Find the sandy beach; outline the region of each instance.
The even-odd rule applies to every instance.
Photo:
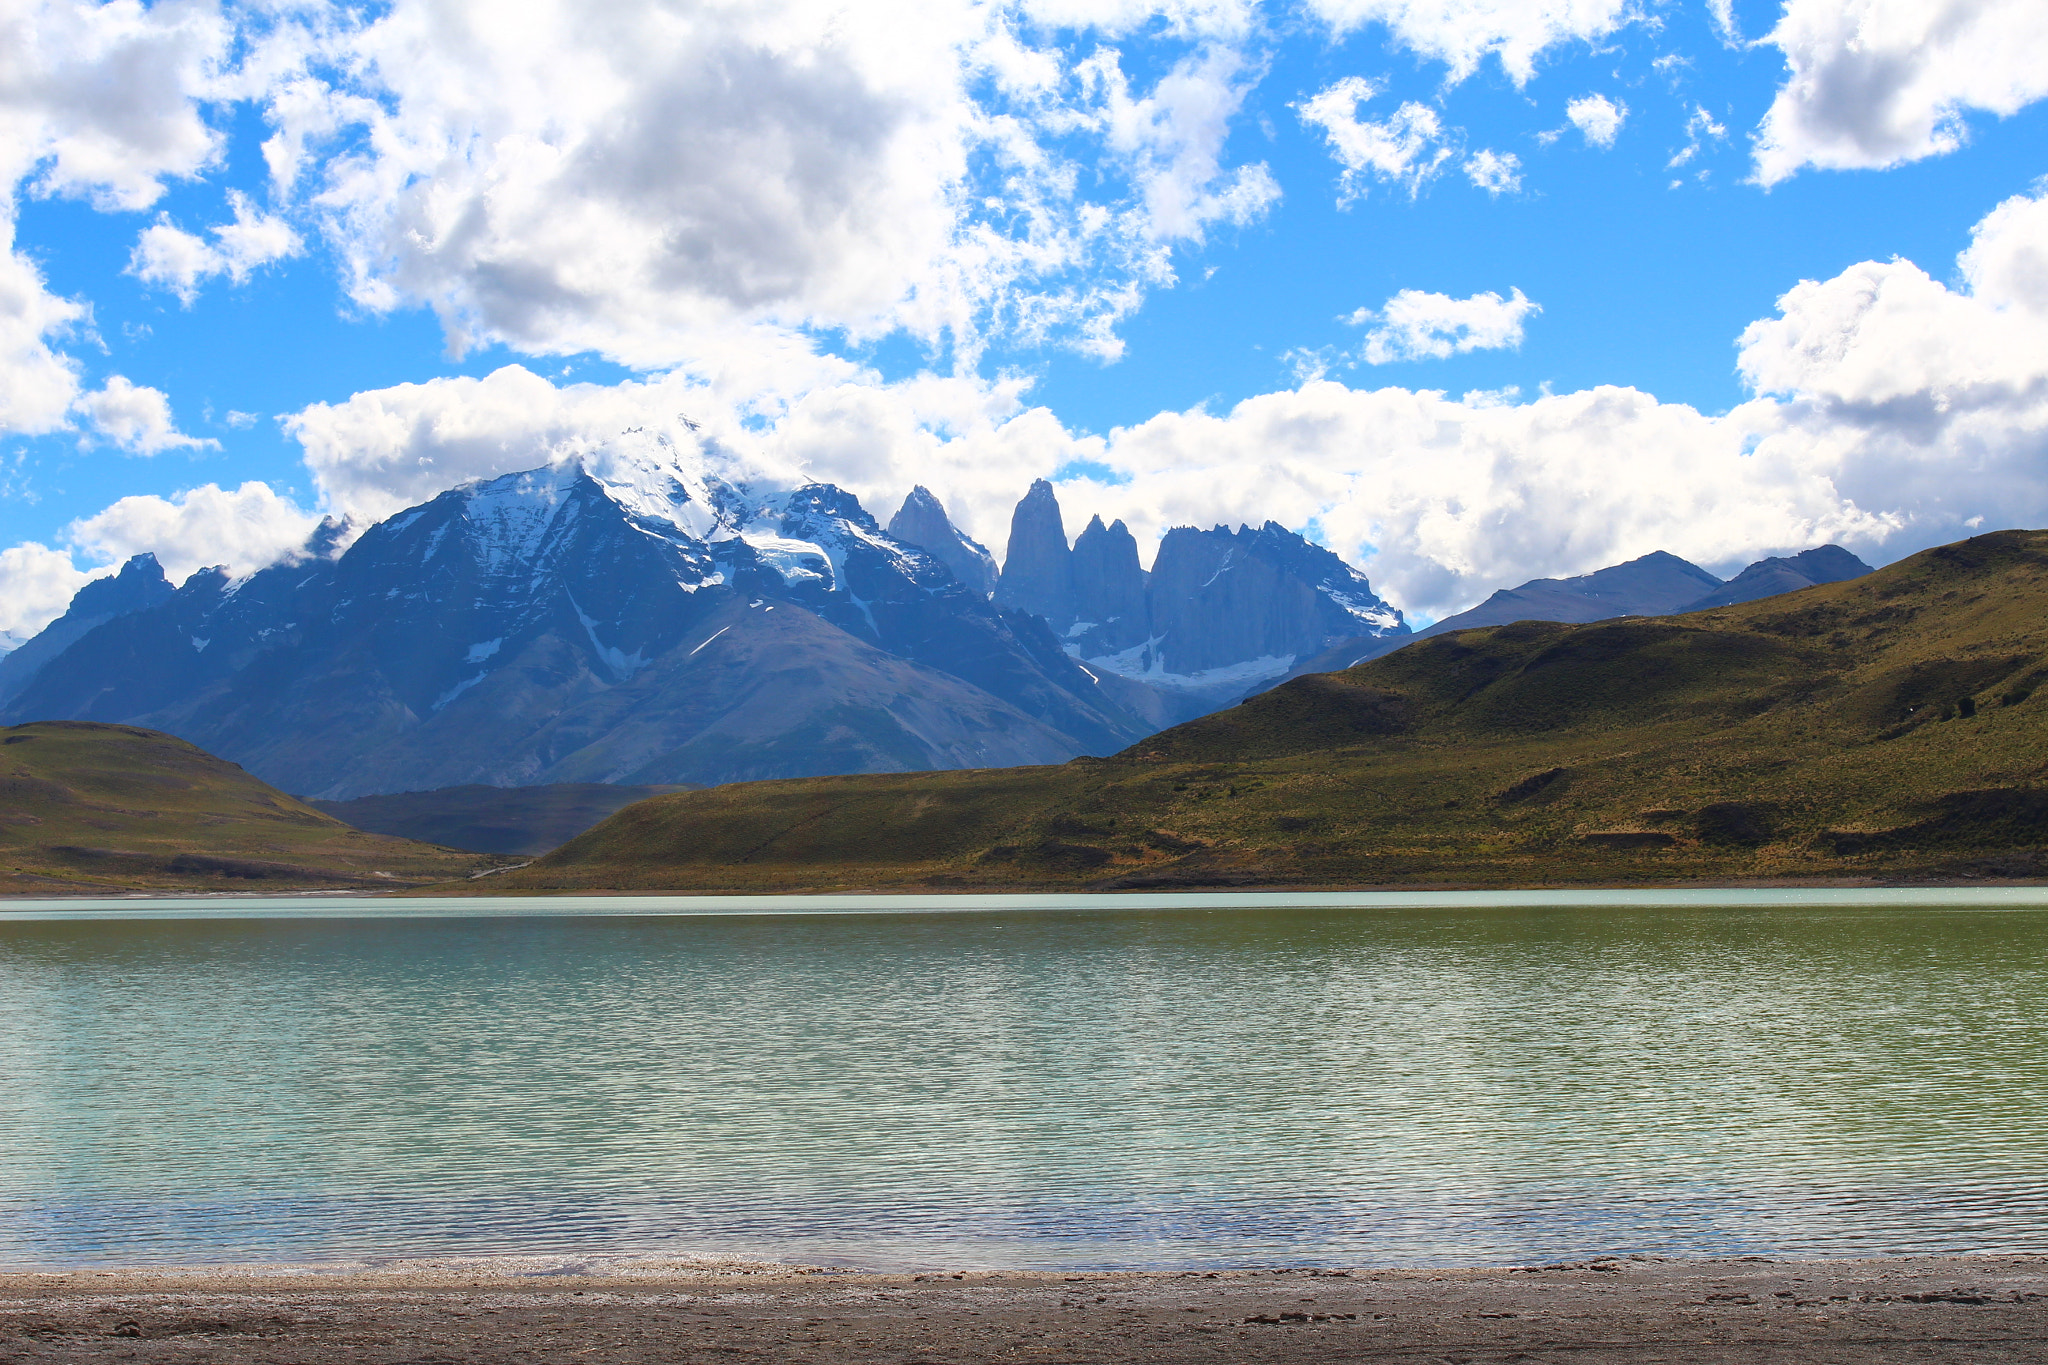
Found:
[[[583,1361],[933,1362],[1400,1361],[1745,1362],[2012,1361],[2048,1358],[2048,1257],[1674,1260],[1628,1257],[1524,1267],[1451,1270],[1317,1269],[1075,1274],[976,1271],[874,1274],[805,1267],[674,1263],[563,1264],[511,1260],[418,1262],[371,1266],[0,1275],[0,1359],[11,1361],[245,1362],[282,1365]]]

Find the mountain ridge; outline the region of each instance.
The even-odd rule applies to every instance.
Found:
[[[836,769],[1057,761],[1082,751],[1110,752],[1155,727],[1127,713],[1034,619],[1001,611],[926,552],[888,537],[852,496],[826,484],[762,493],[663,463],[671,453],[644,435],[606,462],[574,462],[462,486],[372,526],[338,554],[309,553],[239,580],[205,569],[152,608],[102,621],[40,670],[10,705],[9,716],[131,723],[174,731],[284,787],[328,799],[483,782],[499,786],[587,780],[694,784]]]

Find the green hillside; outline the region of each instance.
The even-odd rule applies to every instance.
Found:
[[[1343,673],[1304,677],[1232,709],[1159,734],[1114,757],[1029,769],[881,775],[738,784],[632,805],[524,871],[490,881],[492,892],[587,889],[1150,888],[1232,885],[1522,885],[1776,878],[1840,880],[2041,876],[2048,828],[2048,648],[2048,531],[1996,532],[1917,555],[1866,578],[1683,617],[1624,619],[1578,626],[1525,622],[1436,637]]]
[[[0,729],[0,896],[70,895],[134,890],[263,892],[305,889],[388,889],[468,875],[495,860],[355,829],[299,802],[187,742],[137,727],[71,722],[39,722]]]

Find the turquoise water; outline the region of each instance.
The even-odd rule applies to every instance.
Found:
[[[1045,1266],[1525,1262],[1598,1252],[1847,1254],[2048,1249],[2048,891],[1706,892],[1337,897],[1217,895],[788,900],[11,902],[0,910],[0,1265],[328,1260],[431,1254],[738,1255],[862,1265]]]

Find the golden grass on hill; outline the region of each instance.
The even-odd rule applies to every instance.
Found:
[[[476,891],[1170,888],[1204,886],[1515,886],[1769,879],[1845,881],[2040,876],[2048,820],[2048,620],[2048,532],[2013,530],[1927,551],[1863,579],[1682,617],[1627,618],[1579,626],[1526,622],[1435,637],[1341,674],[1307,676],[1229,710],[1159,734],[1114,757],[1025,769],[856,776],[738,784],[631,805],[529,868],[476,884]]]
[[[321,813],[181,739],[138,727],[70,722],[37,722],[0,730],[0,895],[29,896],[149,890],[200,892],[318,889],[386,889],[466,875],[490,862],[473,854],[360,831]]]

